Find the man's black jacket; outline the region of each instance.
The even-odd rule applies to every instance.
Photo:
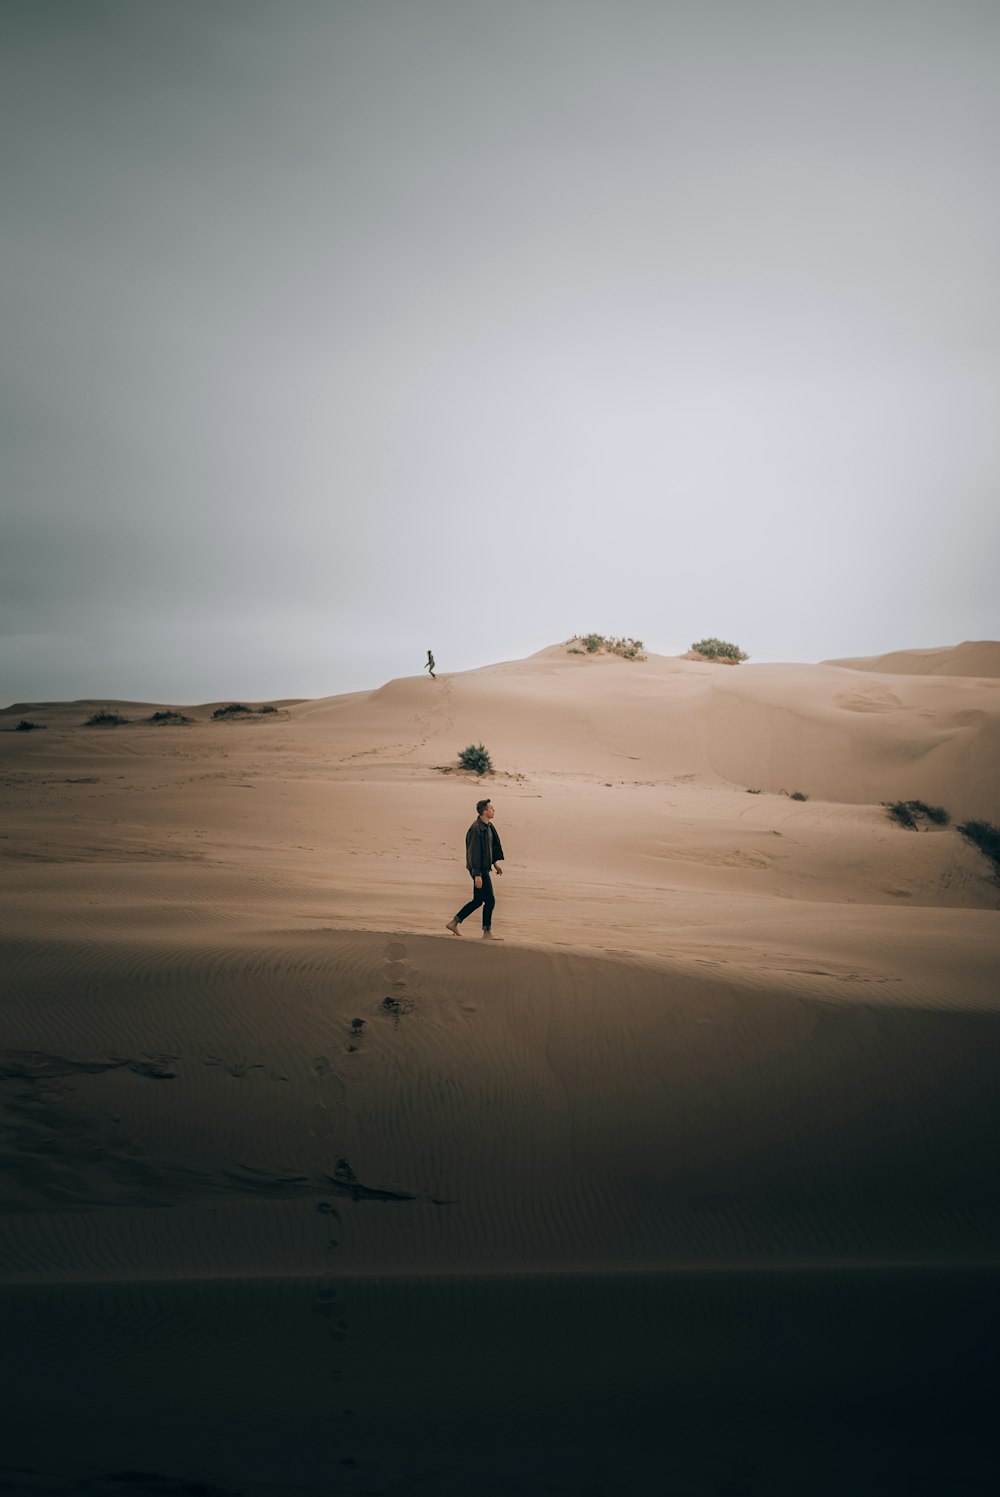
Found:
[[[504,856],[500,839],[496,829],[492,824],[483,822],[478,816],[468,830],[466,837],[466,858],[467,868],[472,877],[488,875],[492,867],[489,851],[489,835],[492,830],[493,850],[493,862],[500,862]]]

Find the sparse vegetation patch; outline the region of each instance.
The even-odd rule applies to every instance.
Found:
[[[169,710],[159,710],[153,713],[146,719],[149,723],[160,724],[184,724],[191,723],[193,719],[177,711],[168,709]]]
[[[19,732],[25,732],[43,729],[47,725],[39,724],[29,719],[21,719],[16,725],[12,731]]]
[[[279,709],[269,704],[256,708],[240,703],[232,703],[223,707],[215,709],[212,714],[213,720],[237,719],[258,715],[277,714]]]
[[[958,826],[959,833],[978,848],[993,864],[996,875],[1000,876],[1000,828],[986,821],[980,820],[971,820]]]
[[[803,802],[808,800],[809,796],[800,791],[796,791],[790,793],[790,798],[794,800]]]
[[[709,637],[691,645],[691,651],[709,660],[717,660],[737,664],[750,658],[748,654],[735,644],[721,640],[715,637]]]
[[[906,829],[918,830],[920,817],[938,825],[948,825],[950,821],[949,813],[943,808],[930,806],[919,800],[900,801],[892,803],[883,802],[890,818]]]
[[[128,717],[119,712],[108,709],[103,709],[90,716],[83,725],[90,727],[113,726],[122,725],[129,722]]]
[[[758,795],[762,793],[761,789],[757,788],[749,788],[748,786],[746,793],[754,795]]]
[[[916,813],[924,816],[933,823],[940,825],[948,825],[950,821],[950,814],[942,807],[930,806],[919,800],[913,800],[908,803],[911,809]]]
[[[643,641],[629,637],[606,637],[597,633],[590,633],[585,635],[577,635],[567,642],[569,653],[579,654],[586,653],[594,654],[604,652],[616,654],[626,659],[645,659]]]
[[[459,759],[463,768],[474,771],[480,775],[494,772],[491,757],[484,745],[480,743],[479,745],[470,745],[459,752]]]

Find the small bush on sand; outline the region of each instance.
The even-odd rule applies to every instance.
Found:
[[[22,719],[16,725],[13,731],[18,732],[25,732],[39,730],[46,726],[27,719]]]
[[[586,653],[584,649],[574,646],[570,646],[568,649],[568,653],[579,655],[582,655]]]
[[[102,709],[87,719],[83,725],[88,727],[99,726],[115,726],[128,723],[129,719],[121,713],[107,709]]]
[[[630,637],[606,637],[595,632],[585,635],[576,635],[570,643],[569,653],[599,653],[605,651],[616,654],[627,659],[645,659],[643,641]],[[576,640],[585,648],[582,650],[575,646]]]
[[[232,703],[214,710],[211,717],[216,720],[253,715],[253,709],[243,703]]]
[[[986,821],[974,820],[959,825],[957,829],[961,835],[971,842],[993,863],[996,873],[1000,876],[1000,828]]]
[[[808,800],[809,796],[800,791],[796,791],[790,793],[790,798],[794,800],[803,802]]]
[[[929,805],[919,800],[911,800],[908,804],[911,810],[918,815],[922,815],[932,822],[938,825],[948,825],[950,821],[950,815],[944,808]]]
[[[950,821],[949,813],[943,808],[930,806],[919,800],[908,800],[910,801],[883,802],[890,818],[903,827],[915,830],[919,830],[919,818],[923,817],[938,825],[948,825]]]
[[[710,660],[720,659],[739,663],[750,658],[748,654],[744,652],[735,644],[723,641],[715,637],[709,637],[691,645],[691,651],[695,652]]]
[[[643,641],[629,637],[623,637],[607,641],[607,646],[610,651],[627,659],[645,658],[643,651]]]
[[[917,829],[917,823],[906,801],[898,801],[894,803],[883,802],[887,810],[889,817],[901,826],[907,829]]]
[[[762,793],[761,789],[757,788],[749,788],[748,786],[746,793],[754,795],[758,795]]]
[[[275,706],[270,704],[265,704],[257,709],[259,715],[277,714],[279,709]]]
[[[184,724],[191,723],[193,719],[174,710],[159,710],[151,714],[145,721],[156,724]]]
[[[462,767],[474,771],[480,775],[494,772],[490,754],[481,742],[478,746],[469,745],[458,753]]]

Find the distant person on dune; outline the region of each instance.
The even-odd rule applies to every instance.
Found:
[[[428,648],[427,655],[427,660],[425,668],[429,670],[430,676],[434,680],[435,662],[432,652]]]
[[[445,927],[458,937],[460,924],[482,904],[483,939],[503,940],[492,934],[491,925],[495,901],[490,870],[495,868],[497,878],[503,874],[499,864],[504,855],[499,836],[492,824],[495,811],[490,800],[482,800],[477,803],[477,817],[466,833],[466,866],[474,882],[474,895]]]

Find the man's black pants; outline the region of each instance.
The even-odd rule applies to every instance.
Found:
[[[495,900],[490,872],[482,876],[482,887],[474,890],[474,896],[455,916],[456,923],[460,924],[482,904],[483,910],[483,931],[490,929]]]

